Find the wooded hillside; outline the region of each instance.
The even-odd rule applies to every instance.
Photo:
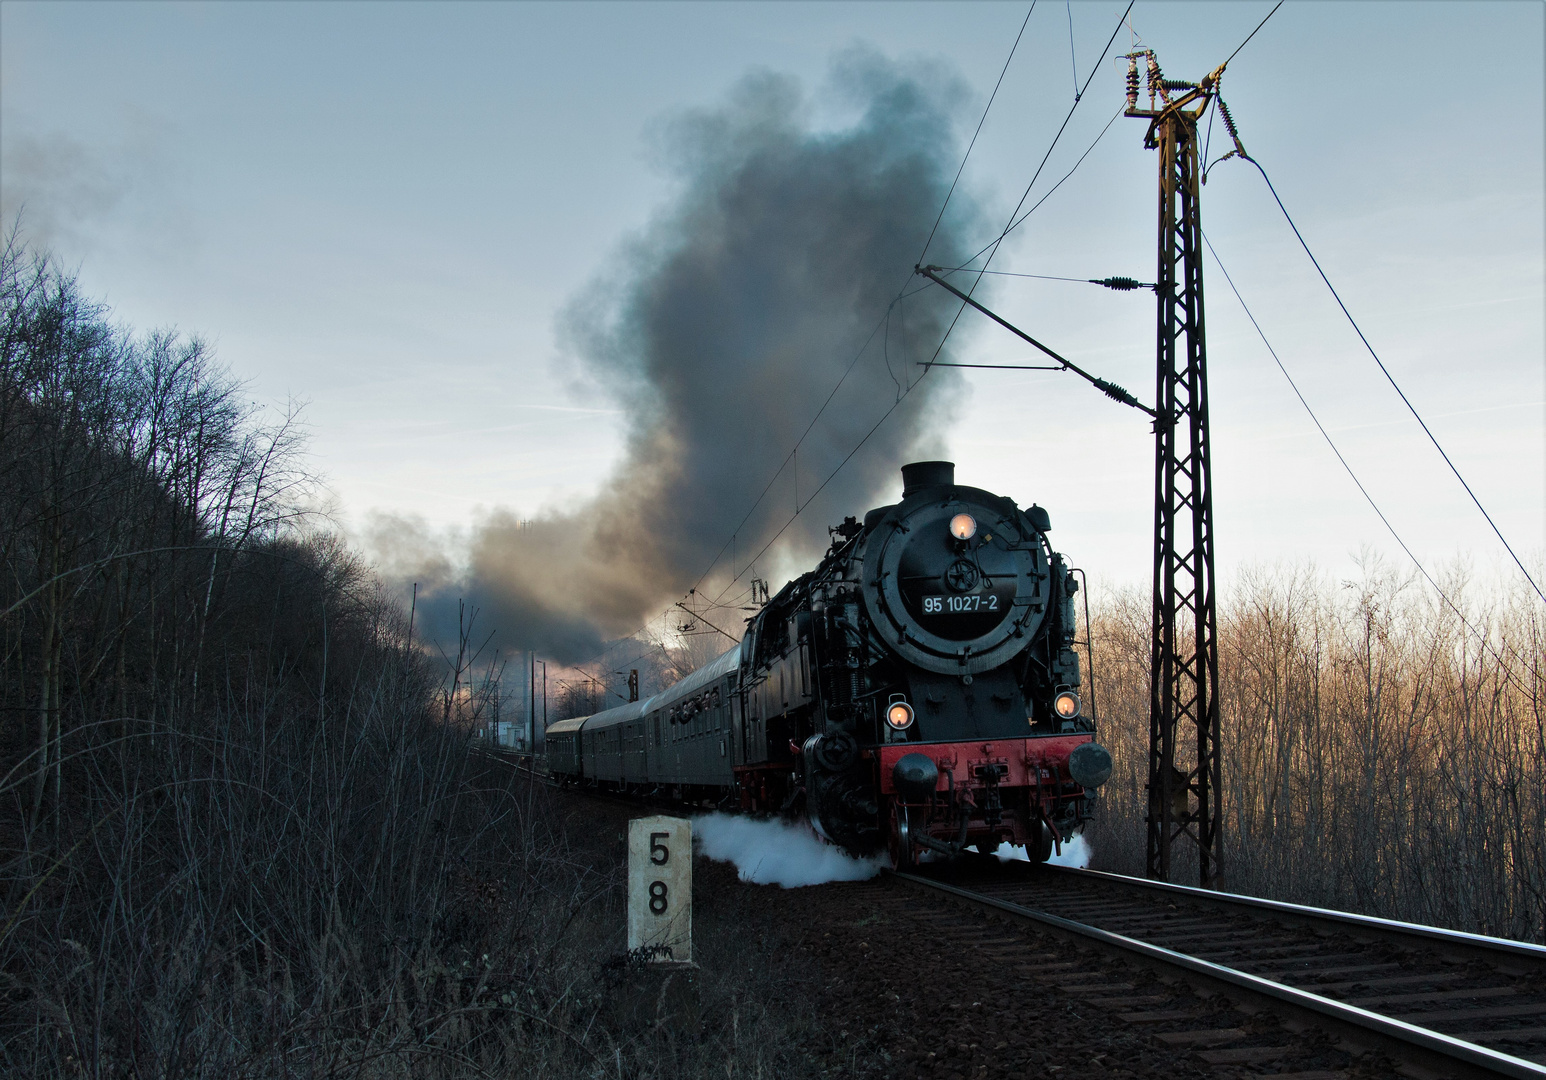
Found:
[[[529,1017],[538,1002],[561,997],[557,948],[582,896],[608,885],[591,867],[567,858],[556,822],[517,794],[507,773],[480,772],[467,747],[484,696],[465,692],[462,660],[442,667],[411,644],[408,615],[337,538],[306,526],[299,506],[305,480],[294,417],[267,423],[201,341],[170,332],[137,334],[120,327],[65,274],[13,242],[0,260],[0,923],[0,1074],[22,1076],[462,1075],[553,1054],[565,1041]],[[530,992],[523,1007],[485,1007],[512,978]]]

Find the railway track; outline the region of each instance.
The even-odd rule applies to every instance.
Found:
[[[1028,968],[1099,1013],[1143,1028],[1166,1047],[1190,1047],[1195,1058],[1226,1073],[1320,1080],[1369,1074],[1371,1052],[1413,1076],[1546,1078],[1546,947],[1086,871],[979,864],[938,875],[895,874],[893,882],[999,917],[998,925],[1029,924],[1161,976],[1145,985],[1066,960],[1050,972],[1040,963]],[[977,928],[968,931],[976,948],[1007,959],[1015,947]]]
[[[1420,1078],[1507,1077],[1546,1080],[1546,947],[1108,874],[983,859],[935,873],[899,874],[854,887],[856,902],[867,902],[930,935],[950,939],[968,953],[1076,1000],[1082,1015],[1110,1018],[1145,1032],[1154,1043],[1229,1076],[1273,1076],[1280,1080],[1340,1080],[1401,1073]],[[1049,934],[1085,947],[1048,960],[1040,940]],[[960,904],[997,918],[994,923],[960,919]],[[547,783],[513,755],[495,754],[505,764]],[[911,898],[920,891],[942,902],[920,907]]]

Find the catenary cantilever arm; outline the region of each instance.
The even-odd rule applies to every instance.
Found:
[[[931,266],[915,266],[915,272],[930,279],[1060,364],[1062,370],[1068,370],[1083,378],[1107,396],[1114,400],[1138,409],[1152,417],[1158,418],[1156,411],[1140,402],[1122,387],[1090,374],[1004,319],[943,279],[936,272],[943,268]],[[934,362],[925,366],[945,366]]]

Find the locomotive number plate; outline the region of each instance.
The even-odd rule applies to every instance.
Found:
[[[922,598],[923,610],[924,614],[942,614],[991,612],[1000,610],[1000,598],[998,594],[990,592],[970,595],[927,595]]]

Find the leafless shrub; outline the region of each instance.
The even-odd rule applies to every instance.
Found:
[[[1358,580],[1334,582],[1309,567],[1249,570],[1234,584],[1219,612],[1226,888],[1516,938],[1546,941],[1546,722],[1542,678],[1546,666],[1545,611],[1525,589],[1487,595],[1456,569],[1442,584],[1465,615],[1464,622],[1424,585],[1368,556]],[[1093,634],[1104,736],[1119,764],[1105,793],[1104,818],[1093,837],[1103,865],[1142,873],[1148,721],[1149,609],[1146,595],[1125,591],[1101,609]]]
[[[8,1075],[118,1077],[396,1077],[665,1075],[649,1063],[670,1060],[680,1076],[773,1061],[781,1042],[765,1024],[720,1054],[719,997],[699,992],[702,1024],[666,1033],[613,1015],[604,961],[622,949],[620,873],[597,871],[595,851],[573,848],[549,792],[471,752],[472,738],[497,690],[497,670],[466,611],[455,653],[437,657],[413,642],[409,618],[341,541],[306,528],[296,509],[305,478],[294,415],[267,425],[201,343],[169,332],[139,337],[118,327],[64,275],[11,240],[0,259],[0,922],[0,1071]],[[751,1015],[731,990],[731,1033]]]

